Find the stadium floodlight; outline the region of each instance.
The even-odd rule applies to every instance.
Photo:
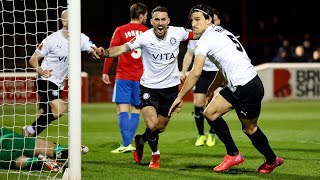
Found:
[[[66,87],[63,91],[63,99],[67,102],[68,110],[62,117],[57,119],[50,124],[37,138],[61,144],[69,149],[69,154],[68,159],[61,160],[55,159],[67,171],[53,171],[47,168],[43,165],[39,168],[35,169],[31,168],[27,169],[19,168],[15,168],[16,159],[12,156],[11,160],[3,160],[1,154],[5,150],[1,147],[6,139],[0,134],[0,175],[0,179],[52,179],[56,178],[71,179],[81,179],[81,154],[80,150],[81,142],[81,90],[81,64],[78,59],[81,59],[80,44],[80,32],[81,28],[80,19],[80,1],[64,0],[0,0],[0,67],[0,112],[1,128],[6,128],[20,134],[24,126],[29,125],[36,120],[41,113],[37,110],[40,103],[34,84],[37,76],[34,69],[29,65],[29,60],[36,49],[44,38],[62,28],[60,15],[62,11],[68,8],[69,12],[69,53],[68,57],[69,61],[69,74]],[[8,168],[3,168],[1,164],[9,164]],[[12,148],[11,152],[17,152],[17,149]]]

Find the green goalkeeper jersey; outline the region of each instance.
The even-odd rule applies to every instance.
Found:
[[[2,138],[2,136],[9,134],[15,133],[13,131],[7,128],[5,128],[1,127],[0,130],[0,138]]]
[[[24,136],[13,131],[7,128],[0,128],[0,168],[3,169],[15,169],[16,167],[16,159],[21,156],[33,157],[36,144],[36,138],[32,137],[24,137]]]

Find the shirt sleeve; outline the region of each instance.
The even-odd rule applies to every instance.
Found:
[[[184,28],[185,27],[176,27],[172,26],[170,27],[174,28],[175,33],[180,40],[189,40],[193,39],[193,34],[192,30]]]
[[[128,42],[126,44],[129,46],[130,50],[135,50],[133,49],[141,48],[143,44],[144,40],[144,34],[146,33],[143,33],[139,35],[132,39]]]
[[[189,40],[187,47],[187,49],[191,51],[192,52],[194,52],[196,43],[196,40]]]
[[[51,42],[49,37],[48,37],[46,38],[45,38],[37,48],[35,52],[41,55],[41,56],[46,57],[50,51],[50,50],[52,43],[53,42]]]
[[[195,51],[194,52],[195,56],[199,54],[202,55],[206,56],[208,52],[208,48],[209,50],[207,43],[205,42],[205,38],[203,38],[201,37],[196,43],[195,47]]]
[[[109,72],[109,70],[112,64],[113,60],[113,58],[105,58],[104,63],[102,74],[108,74]]]
[[[193,31],[191,29],[187,29],[182,27],[181,28],[186,34],[184,38],[184,40],[190,40],[194,39]]]
[[[187,40],[193,40],[194,38],[194,36],[193,31],[189,31],[191,32],[188,32],[188,35]]]
[[[92,47],[91,49],[92,46],[96,47],[96,45],[91,41],[90,41],[89,37],[82,33],[81,36],[81,50],[83,51],[87,51],[88,53],[92,51]]]

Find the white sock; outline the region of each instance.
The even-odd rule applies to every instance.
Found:
[[[152,152],[152,156],[153,155],[159,154],[160,156],[160,151],[158,149],[156,152]]]
[[[33,126],[28,126],[27,129],[28,132],[32,134],[36,132],[35,131],[32,127]]]

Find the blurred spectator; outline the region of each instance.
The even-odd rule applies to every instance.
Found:
[[[307,58],[308,59],[312,59],[312,55],[313,51],[311,45],[311,43],[309,39],[305,39],[302,44],[302,45],[304,49],[304,53]]]
[[[281,47],[278,49],[278,52],[276,56],[272,59],[272,62],[289,62],[290,59],[288,58],[290,57],[289,54],[289,53],[285,48]]]
[[[305,53],[303,45],[299,45],[295,48],[295,52],[292,59],[292,62],[310,62],[313,60],[309,58],[305,55]]]
[[[282,48],[286,50],[288,54],[288,56],[293,56],[294,52],[294,47],[292,47],[290,42],[289,39],[283,39],[282,44],[283,45],[279,48]]]
[[[313,52],[313,57],[312,62],[316,62],[320,63],[320,47],[316,48]]]
[[[272,62],[290,62],[294,53],[294,48],[290,46],[290,41],[287,39],[283,39],[281,43],[281,46],[277,49],[276,54],[277,55],[272,58]]]

